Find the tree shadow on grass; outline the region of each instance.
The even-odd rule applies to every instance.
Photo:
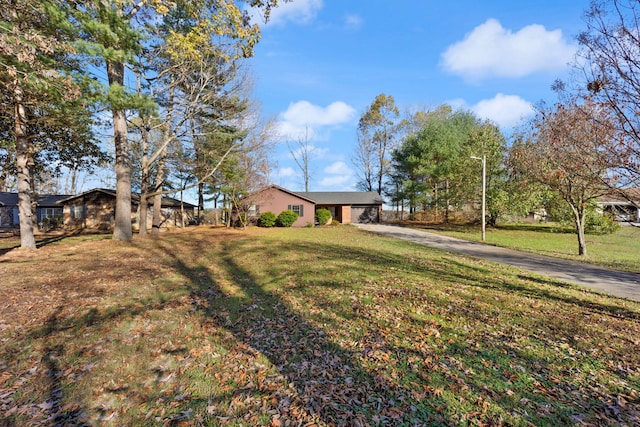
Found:
[[[213,276],[206,266],[193,267],[169,246],[160,244],[165,254],[170,256],[176,268],[189,280],[195,305],[215,326],[226,328],[240,342],[263,355],[275,366],[293,395],[278,395],[277,409],[283,420],[289,420],[294,423],[319,421],[329,425],[406,425],[447,424],[446,418],[428,410],[428,401],[417,401],[409,389],[402,386],[400,377],[393,382],[374,366],[366,367],[360,363],[360,353],[344,348],[332,341],[326,332],[309,321],[274,293],[265,291],[252,273],[236,261],[235,255],[243,252],[236,242],[225,242],[221,251],[224,255],[219,260],[225,276],[241,289],[236,295],[224,291],[220,279]],[[258,383],[257,392],[264,392]],[[378,340],[385,341],[381,335]]]
[[[64,344],[55,339],[55,334],[60,328],[59,317],[64,308],[60,305],[47,319],[43,329],[38,333],[43,340],[41,360],[44,371],[40,371],[36,366],[21,375],[13,387],[1,390],[3,395],[0,401],[0,407],[4,413],[0,417],[0,425],[21,425],[17,422],[26,415],[30,418],[29,425],[74,426],[90,426],[87,413],[81,404],[77,402],[70,404],[65,403],[65,378],[64,369],[60,363],[66,350]],[[29,405],[24,405],[14,400],[14,396],[20,393],[20,386],[39,375],[43,382],[37,382],[45,389],[39,400]],[[0,357],[6,357],[6,354],[0,354]]]
[[[69,238],[81,235],[96,234],[102,234],[108,236],[104,233],[95,233],[80,229],[70,231],[51,233],[36,235],[36,247],[40,248],[63,241]],[[0,257],[14,250],[20,249],[20,239],[19,235],[10,237],[11,241],[15,240],[15,243],[9,243],[7,247],[0,248]]]
[[[64,344],[51,342],[50,337],[59,327],[59,322],[58,317],[63,307],[58,307],[54,313],[47,319],[45,340],[46,344],[43,350],[42,360],[46,368],[46,374],[49,384],[48,386],[49,390],[48,399],[40,405],[44,414],[49,416],[48,420],[51,425],[60,425],[89,426],[87,418],[87,412],[78,404],[71,406],[63,406],[64,398],[64,369],[60,366],[59,361],[65,353]]]
[[[400,346],[387,341],[385,328],[375,313],[363,312],[363,304],[356,301],[351,307],[329,299],[332,293],[322,293],[321,288],[348,293],[351,284],[372,281],[372,291],[395,298],[420,298],[418,290],[415,294],[394,293],[393,289],[407,284],[384,283],[393,279],[393,270],[401,270],[423,280],[451,284],[453,293],[459,287],[491,290],[487,297],[508,299],[511,294],[574,305],[583,309],[624,318],[637,319],[637,313],[612,305],[588,302],[567,292],[568,285],[560,282],[543,283],[557,288],[558,292],[518,280],[487,281],[491,266],[483,263],[456,261],[453,255],[422,257],[418,255],[425,248],[417,247],[415,257],[375,249],[330,243],[284,242],[257,243],[240,239],[222,242],[214,252],[205,241],[189,243],[193,246],[189,253],[179,253],[170,245],[158,241],[157,249],[169,256],[173,265],[188,281],[195,307],[205,315],[205,321],[230,331],[237,341],[268,358],[295,393],[295,397],[280,395],[279,408],[284,415],[293,404],[304,410],[308,417],[333,425],[384,424],[446,424],[461,421],[441,414],[443,402],[439,395],[429,393],[433,388],[428,375],[423,376],[395,367],[434,356],[427,350]],[[322,308],[320,314],[308,312],[283,297],[286,293],[267,291],[267,283],[271,286],[287,286],[290,291],[303,292],[306,287],[318,288],[319,292],[313,292],[314,304]],[[336,343],[326,325],[331,328],[355,318],[367,330],[357,332],[367,344],[355,343],[353,347]],[[490,315],[474,311],[474,300],[470,299],[467,307],[452,307],[459,315],[490,323]],[[249,251],[264,254],[259,278],[242,256]],[[526,361],[527,366],[546,366],[546,362],[524,352],[512,360]],[[473,393],[490,399],[496,393],[472,379]],[[446,295],[434,296],[437,292],[426,297],[425,305],[447,307]],[[192,259],[204,253],[217,254],[211,258],[219,270],[214,272],[205,261]],[[444,375],[438,384],[442,387],[456,387],[446,381],[460,381],[459,374]],[[447,357],[453,358],[467,350],[452,345]],[[475,349],[467,355],[470,364],[485,354]],[[478,410],[478,420],[492,421],[491,415]],[[571,327],[555,331],[572,339]],[[313,259],[289,258],[296,252]],[[518,345],[505,334],[505,345]],[[513,348],[506,346],[504,351],[515,355]],[[328,319],[327,310],[339,320]],[[456,336],[460,331],[448,331],[449,335]],[[420,345],[418,338],[410,343]],[[561,405],[570,412],[571,406]]]
[[[225,389],[226,396],[232,400],[249,395],[270,395],[276,400],[261,407],[265,414],[276,414],[281,421],[319,422],[331,425],[364,425],[373,424],[438,425],[459,423],[464,419],[442,414],[443,400],[433,389],[429,375],[415,375],[395,366],[410,363],[409,359],[421,360],[432,356],[427,350],[402,347],[389,341],[386,328],[371,310],[366,315],[361,312],[362,304],[346,307],[328,300],[322,301],[338,318],[337,322],[322,324],[323,319],[294,304],[282,294],[265,287],[266,282],[303,291],[305,286],[335,290],[343,287],[348,292],[349,283],[341,283],[334,277],[341,276],[353,264],[371,267],[351,269],[349,281],[366,281],[375,273],[382,284],[380,290],[388,293],[396,285],[392,283],[385,289],[385,275],[397,269],[431,280],[469,288],[486,288],[506,297],[512,293],[522,293],[531,298],[550,299],[582,307],[581,300],[563,292],[555,296],[552,291],[510,280],[499,283],[485,283],[489,267],[474,262],[452,261],[454,255],[426,259],[369,248],[361,248],[333,243],[311,243],[287,242],[248,244],[242,239],[218,242],[213,245],[204,239],[191,241],[189,252],[180,251],[168,241],[156,240],[153,249],[184,277],[195,309],[204,315],[203,325],[228,331],[244,352],[253,356],[264,355],[277,370],[283,381],[277,391],[258,379],[252,383]],[[356,343],[352,346],[336,342],[330,329],[354,316],[365,326],[359,335],[366,336],[365,344]],[[266,254],[259,277],[242,257],[248,251]],[[438,385],[453,388],[465,372],[443,373]],[[491,399],[492,393],[475,380],[468,382],[476,395]],[[547,366],[548,362],[526,354],[516,359],[527,359],[528,366]],[[595,303],[588,309],[621,314],[615,307]],[[452,345],[445,355],[453,360],[466,349]],[[477,410],[477,422],[493,422],[492,415]],[[201,400],[211,403],[225,400],[220,393]],[[306,269],[286,267],[287,262],[304,262]],[[426,301],[440,309],[447,302],[444,295],[441,301]],[[253,369],[244,363],[237,375],[243,375]],[[476,350],[468,359],[472,362],[485,354]],[[183,407],[186,412],[194,401],[187,401]],[[301,254],[293,261],[286,254]],[[416,337],[410,344],[422,344]],[[402,293],[393,295],[389,297],[404,298]],[[518,345],[505,335],[510,344]]]
[[[605,297],[613,302],[619,299],[614,296],[604,295],[597,291],[558,280],[524,272],[516,275],[517,280],[486,281],[487,275],[491,273],[491,262],[466,262],[467,256],[447,253],[446,258],[439,261],[422,259],[418,257],[409,260],[405,257],[370,249],[347,248],[336,244],[323,244],[321,253],[331,254],[325,257],[327,261],[334,258],[345,259],[355,258],[372,260],[372,271],[376,264],[396,268],[401,268],[405,271],[437,281],[446,281],[451,283],[493,290],[506,295],[514,293],[536,299],[555,301],[590,310],[599,313],[632,320],[640,320],[640,313],[626,309],[622,305],[601,303],[592,301],[588,297]],[[288,247],[274,248],[274,251],[283,250],[297,250],[296,246],[286,245]],[[430,249],[416,243],[418,251],[439,251]],[[321,254],[318,265],[323,265],[323,256]],[[584,299],[574,294],[578,292],[582,292]],[[381,272],[389,271],[388,267],[382,267]]]

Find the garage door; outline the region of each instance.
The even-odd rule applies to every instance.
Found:
[[[352,223],[376,223],[380,222],[379,214],[379,210],[377,205],[354,205],[351,209],[351,219]]]

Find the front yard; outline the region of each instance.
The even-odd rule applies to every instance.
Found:
[[[0,425],[273,425],[640,425],[640,304],[604,296],[513,269],[437,251],[343,226],[330,228],[222,230],[200,227],[124,244],[100,237],[76,237],[48,243],[34,255],[13,249],[0,256]]]

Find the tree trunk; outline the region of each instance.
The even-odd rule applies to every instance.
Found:
[[[154,208],[152,222],[152,234],[156,235],[159,234],[162,223],[162,193],[165,177],[165,163],[167,152],[167,147],[171,140],[172,136],[171,124],[173,120],[173,104],[175,89],[172,83],[170,88],[166,118],[166,124],[163,135],[164,135],[162,148],[157,153],[157,169],[153,191],[154,195],[153,204]]]
[[[115,152],[116,192],[115,223],[113,236],[113,240],[131,241],[133,237],[131,222],[131,178],[130,149],[128,144],[127,127],[125,111],[121,109],[112,109],[113,121]],[[107,73],[110,86],[119,85],[124,86],[124,63],[107,61]]]
[[[183,191],[181,191],[180,194],[180,203],[181,221],[181,228],[185,228],[185,219],[184,221],[185,215],[184,206],[183,195]]]
[[[435,217],[434,222],[438,223],[438,188],[436,183],[434,186],[434,196],[435,206],[434,204],[435,210]]]
[[[204,212],[204,182],[203,184],[202,182],[198,184],[198,214],[197,223],[200,224],[202,220],[202,216]]]
[[[16,147],[17,184],[18,194],[18,204],[21,244],[21,248],[30,249],[35,249],[36,245],[33,227],[33,219],[31,189],[31,183],[32,179],[29,167],[33,154],[33,148],[31,143],[27,137],[26,113],[22,101],[22,92],[18,85],[14,91],[15,101],[15,125]]]
[[[158,159],[158,168],[155,181],[154,189],[153,193],[155,193],[153,205],[152,234],[159,234],[162,223],[162,211],[161,207],[162,199],[162,195],[161,193],[164,182],[165,155],[163,152]]]
[[[586,241],[585,234],[585,211],[576,214],[576,228],[578,240],[578,255],[583,256],[587,255]]]
[[[139,217],[139,236],[143,237],[147,236],[148,210],[149,212],[148,204],[147,191],[142,191],[140,196]]]
[[[148,133],[145,127],[146,123],[144,117],[141,117],[142,121],[141,134],[142,156],[141,163],[141,191],[140,198],[139,221],[139,236],[146,236],[147,234],[148,198],[149,182],[150,172],[148,154],[149,144],[148,137]]]
[[[582,256],[586,256],[587,252],[586,246],[585,231],[585,227],[586,211],[583,207],[579,206],[575,206],[572,202],[568,202],[569,205],[574,215],[574,220],[578,241],[578,255]]]
[[[449,190],[449,179],[445,180],[445,221],[444,219],[445,225],[449,223],[450,210],[449,208],[450,202],[449,195],[450,197]]]
[[[68,194],[72,194],[73,196],[76,192],[79,177],[78,176],[78,170],[75,166],[69,170],[69,171],[66,177],[65,182],[65,189],[64,191]]]

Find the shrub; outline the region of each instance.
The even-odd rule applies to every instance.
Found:
[[[611,214],[602,212],[594,202],[590,202],[586,207],[585,226],[585,233],[590,234],[611,234],[618,230],[620,226],[614,220]],[[573,214],[566,204],[561,201],[556,204],[551,204],[550,211],[554,219],[558,220],[562,225],[571,228],[575,227]]]
[[[585,221],[585,232],[593,234],[611,234],[618,230],[620,226],[614,219],[612,215],[608,213],[604,213],[589,211],[587,214]]]
[[[332,226],[336,226],[340,224],[341,223],[337,220],[336,219],[332,220],[331,224]]]
[[[327,209],[321,208],[323,209],[318,209],[315,213],[315,218],[316,222],[320,225],[326,225],[329,221],[331,218],[331,212]]]
[[[283,227],[291,227],[295,222],[298,218],[298,214],[290,210],[285,210],[278,215],[276,222],[277,225]]]
[[[265,228],[273,227],[276,223],[277,218],[275,214],[272,212],[265,212],[260,215],[258,222],[259,227],[267,227]]]

